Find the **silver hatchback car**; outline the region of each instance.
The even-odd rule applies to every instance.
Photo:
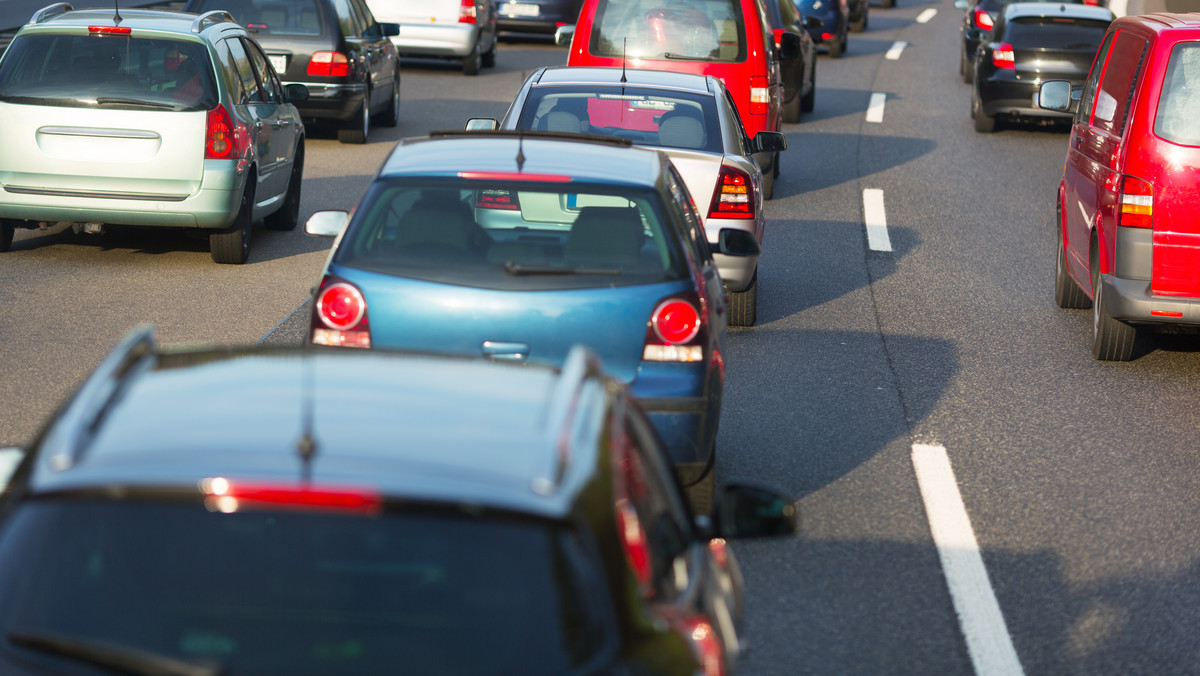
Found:
[[[283,85],[255,40],[224,11],[201,14],[140,10],[75,10],[63,2],[38,11],[18,33],[0,60],[0,211],[0,252],[11,247],[14,230],[70,221],[78,231],[99,232],[110,226],[142,226],[193,229],[208,234],[212,258],[219,263],[241,264],[247,260],[252,226],[262,218],[269,229],[292,230],[298,221],[305,131],[293,102],[308,98],[305,85]]]

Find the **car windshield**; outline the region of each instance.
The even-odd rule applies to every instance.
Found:
[[[627,88],[595,89],[596,88],[533,88],[517,123],[523,129],[585,133],[626,138],[643,145],[721,152],[722,142],[716,108],[712,96],[649,89]]]
[[[1177,144],[1193,146],[1200,146],[1200,43],[1191,42],[1177,44],[1173,49],[1163,84],[1156,116],[1154,131],[1157,136]]]
[[[218,665],[222,674],[546,674],[574,674],[612,652],[612,609],[603,602],[608,592],[591,546],[563,530],[542,522],[437,511],[386,511],[373,517],[301,510],[210,512],[201,501],[169,502],[50,499],[26,502],[0,530],[0,629],[9,640],[34,649],[7,647],[44,666],[31,671],[63,670],[63,661],[81,660],[80,651],[63,650],[61,644],[108,646],[188,663]]]
[[[19,36],[12,42],[0,66],[0,101],[8,103],[119,109],[199,111],[216,107],[217,98],[213,69],[204,43],[181,40],[116,36],[31,34]]]
[[[321,35],[321,14],[316,0],[201,0],[192,11],[201,14],[208,11],[219,10],[229,11],[236,20],[259,38],[272,36],[285,37],[316,37]]]
[[[677,231],[661,217],[657,196],[652,190],[608,185],[580,185],[573,182],[443,179],[390,179],[377,181],[368,191],[335,255],[335,263],[398,276],[473,287],[506,290],[542,290],[603,287],[653,283],[683,279],[687,276]]]
[[[1050,17],[1020,17],[1009,22],[1004,31],[1004,41],[1009,43],[1016,49],[1044,48],[1096,52],[1107,30],[1109,21],[1052,16]]]
[[[740,5],[736,0],[600,0],[596,9],[593,32],[590,39],[590,52],[596,56],[626,58],[704,60],[722,62],[740,62],[746,59],[746,32]]]

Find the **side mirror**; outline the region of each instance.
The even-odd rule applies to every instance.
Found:
[[[309,96],[309,91],[306,85],[299,83],[291,83],[284,86],[284,95],[287,102],[302,102],[308,100]]]
[[[0,448],[0,492],[7,490],[10,481],[17,468],[26,455],[23,449],[15,447]]]
[[[498,129],[498,122],[493,118],[469,118],[464,128],[466,131],[494,131]]]
[[[750,257],[760,255],[761,251],[760,245],[753,234],[748,231],[730,228],[724,228],[720,230],[717,245],[712,248],[714,253],[730,256],[741,257]]]
[[[339,235],[348,223],[348,211],[320,211],[313,214],[305,223],[305,232],[310,235],[332,237]]]
[[[398,36],[400,32],[400,26],[398,23],[388,22],[380,22],[378,24],[384,36],[389,37]]]
[[[787,149],[786,138],[781,132],[765,131],[760,131],[754,137],[752,141],[753,148],[752,153],[760,153],[781,151]]]
[[[804,28],[808,30],[814,30],[822,28],[825,24],[821,18],[814,16],[805,16],[802,23]]]
[[[965,11],[969,7],[967,0],[955,0],[953,7],[959,10]]]
[[[1062,80],[1051,80],[1043,83],[1039,88],[1037,96],[1037,103],[1040,108],[1061,112],[1072,112],[1077,107],[1078,99],[1073,94],[1071,82]]]
[[[799,509],[796,501],[773,489],[764,486],[738,482],[724,486],[715,497],[714,513],[715,523],[715,536],[730,539],[738,539],[789,535],[796,532],[799,522]]]
[[[779,49],[779,58],[782,60],[793,60],[799,57],[801,52],[801,41],[799,35],[789,31],[785,31],[777,36]]]
[[[555,32],[554,40],[556,45],[569,48],[573,39],[576,26],[574,25],[564,25],[558,27]]]

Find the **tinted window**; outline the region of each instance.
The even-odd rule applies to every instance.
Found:
[[[1123,132],[1126,118],[1133,95],[1134,84],[1141,65],[1147,41],[1123,30],[1117,34],[1109,60],[1109,66],[1105,69],[1094,108],[1093,125],[1098,128],[1110,133],[1119,134]]]
[[[362,35],[365,29],[359,16],[355,13],[348,0],[332,0],[331,3],[337,15],[340,24],[342,35],[349,37],[358,37]]]
[[[594,657],[612,633],[605,586],[591,547],[567,533],[536,522],[430,513],[392,513],[371,517],[289,511],[209,512],[201,503],[170,503],[45,500],[24,505],[0,530],[0,631],[40,633],[129,647],[179,659],[215,661],[228,674],[398,674],[562,674]],[[33,657],[41,654],[10,645],[5,650]],[[76,664],[72,659],[42,656],[58,665]]]
[[[193,11],[200,13],[215,10],[228,10],[238,22],[260,36],[313,37],[321,35],[321,14],[316,0],[201,0]]]
[[[95,37],[87,35],[24,35],[13,40],[0,67],[0,101],[15,103],[95,108],[205,110],[217,104],[216,86],[206,46],[202,43],[176,40],[121,37]]]
[[[336,254],[336,263],[405,277],[484,288],[514,290],[584,288],[651,283],[686,278],[686,265],[681,264],[677,232],[663,222],[655,192],[632,192],[624,187],[579,185],[574,183],[511,183],[504,181],[445,181],[391,180],[376,182],[369,190]]]
[[[233,38],[225,41],[234,59],[235,66],[240,82],[244,98],[240,103],[255,102],[261,102],[265,100],[258,78],[251,64],[249,56],[246,52],[243,44],[239,39]]]
[[[1113,42],[1111,34],[1105,38],[1101,48],[1094,61],[1083,91],[1076,122],[1090,123],[1092,112],[1095,102],[1097,86]]]
[[[521,128],[551,131],[579,132],[627,138],[639,144],[721,152],[722,142],[714,100],[711,96],[630,88],[613,89],[609,92],[599,88],[535,88],[531,91],[518,124]]]
[[[1180,43],[1173,48],[1163,84],[1156,117],[1154,131],[1156,135],[1172,142],[1185,145],[1200,146],[1200,43]]]
[[[279,103],[283,101],[282,90],[277,78],[267,59],[256,44],[247,40],[242,43],[248,54],[258,80],[261,84],[265,100],[270,103]]]
[[[728,62],[745,60],[747,51],[745,27],[740,2],[736,0],[601,0],[597,6],[593,32],[590,38],[590,51],[595,56],[621,57],[624,43],[626,57],[695,59]]]
[[[1096,51],[1100,44],[1108,27],[1108,22],[1102,21],[1064,17],[1019,17],[1008,22],[1004,31],[1004,41],[1010,43],[1015,49],[1030,48],[1048,48],[1072,51]]]

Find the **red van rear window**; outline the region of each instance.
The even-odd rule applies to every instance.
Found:
[[[621,58],[624,50],[625,58],[698,60],[718,62],[739,62],[745,60],[747,52],[745,26],[741,3],[737,0],[601,0],[597,5],[590,43],[590,53],[595,56]]]
[[[1179,43],[1173,49],[1163,84],[1154,127],[1154,133],[1165,140],[1182,145],[1200,146],[1200,43]]]

